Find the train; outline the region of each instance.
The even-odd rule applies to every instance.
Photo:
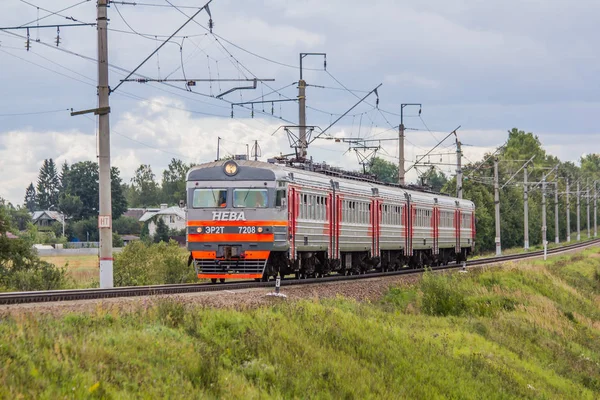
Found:
[[[297,278],[319,277],[331,274],[361,274],[373,271],[388,271],[465,261],[475,246],[475,204],[470,201],[420,189],[384,183],[326,168],[305,168],[280,163],[245,160],[221,160],[190,168],[186,178],[187,246],[190,261],[199,279],[209,279],[214,283],[228,279],[252,279],[265,281],[277,276],[293,275]]]

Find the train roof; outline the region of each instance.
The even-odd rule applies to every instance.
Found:
[[[438,204],[453,207],[456,203],[465,208],[474,208],[474,203],[469,200],[452,197],[445,194],[437,193],[410,186],[404,186],[377,181],[362,174],[349,173],[338,169],[331,169],[323,168],[324,164],[315,164],[313,170],[294,166],[267,162],[246,160],[237,160],[234,162],[241,167],[239,172],[236,176],[235,180],[257,179],[274,180],[284,179],[290,182],[296,182],[311,186],[327,188],[331,187],[331,181],[336,182],[341,189],[361,195],[372,195],[375,188],[381,197],[398,200],[399,195],[403,200],[406,195],[410,195],[413,201],[422,202],[432,202],[437,199]],[[187,180],[197,180],[201,177],[206,180],[215,180],[232,179],[224,174],[223,167],[229,160],[221,160],[202,164],[191,168],[187,175]]]

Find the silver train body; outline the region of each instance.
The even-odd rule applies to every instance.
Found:
[[[191,168],[187,177],[187,200],[188,250],[199,277],[212,279],[243,278],[267,279],[275,275],[317,276],[332,273],[363,273],[373,269],[385,271],[465,260],[473,250],[475,234],[475,207],[473,202],[443,195],[319,173],[281,165],[254,161],[217,161]]]

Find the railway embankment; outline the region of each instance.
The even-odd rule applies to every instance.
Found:
[[[264,290],[208,295],[184,295],[166,298],[87,303],[86,309],[55,312],[47,305],[23,307],[17,312],[0,311],[0,398],[55,398],[71,397],[126,398],[130,397],[169,398],[238,398],[242,397],[315,398],[600,398],[600,248],[596,247],[577,253],[553,257],[545,262],[540,260],[509,263],[502,266],[471,269],[466,273],[434,273],[395,279],[390,289],[376,281],[343,283],[337,286],[290,288],[286,302],[264,297]]]

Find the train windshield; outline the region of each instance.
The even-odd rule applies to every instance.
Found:
[[[233,194],[233,206],[237,208],[266,208],[268,205],[268,193],[267,189],[234,189]]]
[[[225,207],[227,200],[227,189],[195,189],[193,196],[193,208],[212,208]]]

